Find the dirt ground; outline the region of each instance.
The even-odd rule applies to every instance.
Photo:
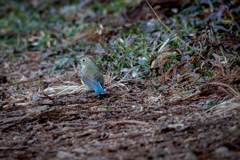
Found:
[[[22,57],[11,61],[12,56],[1,59],[0,71],[0,159],[8,160],[15,159],[34,159],[39,160],[54,159],[119,160],[143,160],[148,159],[159,160],[163,159],[172,160],[180,159],[187,160],[206,160],[215,159],[220,160],[230,159],[235,160],[240,159],[240,93],[239,49],[240,43],[239,37],[230,35],[218,42],[209,42],[204,45],[208,46],[201,52],[201,56],[189,57],[173,64],[163,75],[160,67],[151,68],[153,72],[157,72],[157,76],[142,78],[131,76],[133,72],[131,68],[126,74],[119,73],[115,74],[107,72],[105,76],[105,94],[98,97],[91,91],[87,94],[79,78],[79,74],[75,74],[76,68],[74,64],[62,69],[59,73],[49,74],[49,66],[45,62],[56,63],[55,55],[44,51],[30,51],[14,55]],[[204,69],[192,71],[188,67],[190,63],[197,63],[204,60],[201,67],[212,68],[212,77],[197,82],[200,71],[202,77]],[[232,55],[224,49],[223,53],[230,57],[226,63],[208,60],[210,49],[221,56],[222,52],[219,46],[236,51],[236,55]],[[189,75],[188,79],[177,74],[179,68]],[[100,56],[94,53],[92,57],[96,58]],[[52,60],[45,60],[50,56]],[[109,36],[115,35],[108,32]],[[216,53],[215,60],[219,57]],[[205,56],[205,60],[200,58]]]
[[[211,79],[191,86],[177,86],[160,90],[153,90],[151,85],[146,86],[159,78],[149,80],[129,79],[122,83],[128,87],[129,91],[122,91],[117,87],[105,91],[108,92],[99,98],[92,91],[87,95],[84,93],[76,93],[65,95],[60,95],[51,97],[46,95],[41,97],[34,93],[38,92],[38,85],[33,83],[33,79],[20,82],[18,91],[7,82],[2,84],[1,97],[6,98],[9,96],[19,97],[15,101],[7,102],[2,101],[1,112],[0,155],[1,159],[87,159],[91,160],[100,159],[213,159],[240,159],[239,109],[213,116],[214,109],[207,112],[199,102],[204,102],[208,99],[229,99],[228,106],[239,103],[233,96],[217,85],[211,84]],[[77,76],[71,76],[72,72],[66,72],[56,78],[56,74],[43,80],[44,84],[40,90],[52,86],[60,86],[69,81],[81,85]],[[19,66],[30,73],[35,67],[33,62],[28,63],[23,60],[11,65],[12,68]],[[239,87],[239,83],[234,82],[234,76],[231,81]],[[16,75],[20,80],[21,76],[16,73]],[[26,68],[21,66],[26,64]]]

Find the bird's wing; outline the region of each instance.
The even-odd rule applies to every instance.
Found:
[[[104,81],[103,80],[103,75],[101,73],[97,73],[97,74],[92,75],[94,76],[86,75],[82,76],[81,74],[80,78],[82,79],[83,83],[84,83],[92,88],[97,94],[101,93],[105,93],[104,89],[103,88]]]
[[[81,75],[80,78],[82,79],[83,83],[87,85],[93,89],[94,90],[96,90],[98,88],[98,84],[96,80],[94,80],[92,76],[88,75],[83,75],[85,76]]]
[[[96,75],[95,73],[93,77],[95,81],[99,82],[102,88],[104,88],[104,78],[102,73],[97,73]]]

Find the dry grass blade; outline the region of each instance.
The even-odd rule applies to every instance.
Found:
[[[171,32],[169,33],[171,33],[179,40],[190,48],[194,51],[202,58],[205,60],[206,60],[202,55],[190,46],[186,43],[179,37],[175,34],[161,21],[159,17],[156,13],[152,7],[149,3],[148,0],[145,0],[155,15],[161,24],[169,31]],[[169,35],[169,37],[171,37],[168,33],[164,31],[165,33]]]
[[[159,52],[163,52],[163,50],[164,50],[166,45],[167,45],[170,40],[170,38],[168,38],[163,44],[158,51]]]
[[[124,120],[120,121],[112,121],[106,122],[102,124],[95,126],[88,127],[87,129],[90,129],[103,126],[106,125],[115,125],[130,124],[134,124],[138,125],[136,124],[141,125],[149,125],[151,124],[142,121],[130,120]]]
[[[218,116],[225,117],[231,116],[230,114],[226,114],[229,112],[234,110],[235,109],[239,108],[240,106],[239,100],[235,98],[233,98],[229,100],[224,102],[209,109],[204,112],[204,113],[208,115],[206,116],[209,117],[214,117],[218,115]],[[210,113],[208,114],[206,113]]]
[[[128,72],[121,80],[117,82],[112,84],[105,89],[110,89],[114,87],[118,87],[119,88],[123,91],[122,87],[123,87],[128,91],[129,91],[128,87],[124,84],[122,83],[125,82],[129,81],[129,79],[126,79],[127,75],[131,74],[130,73],[133,69],[132,67],[132,69],[128,71]],[[108,83],[111,83],[110,79]],[[107,78],[105,79],[109,79],[111,78]]]
[[[48,93],[49,95],[48,96],[52,97],[54,96],[65,95],[77,93],[81,92],[82,93],[88,90],[82,85],[81,86],[77,85],[60,85],[62,86],[58,86],[50,87],[44,90],[45,95],[46,94]],[[52,94],[49,94],[50,92]]]
[[[211,84],[222,85],[229,88],[232,92],[231,93],[238,98],[240,98],[240,93],[236,91],[231,87],[228,85],[223,83],[213,82],[209,84]]]
[[[66,95],[78,93],[83,93],[87,91],[87,90],[84,86],[77,83],[76,83],[69,81],[64,81],[59,78],[58,78],[64,85],[49,87],[43,91],[45,95],[46,94],[50,97]],[[126,78],[133,69],[132,69],[119,81],[115,83],[111,84],[111,78],[109,74],[105,77],[106,81],[106,85],[107,83],[108,87],[106,87],[106,90],[116,87],[120,88],[123,92],[125,88],[128,92],[129,90],[129,88],[122,82],[126,82],[130,80]]]
[[[82,93],[87,91],[87,89],[82,85],[80,85],[76,83],[69,81],[63,81],[61,80],[65,85],[49,87],[44,90],[44,93],[51,97],[55,96],[66,95],[77,93]]]
[[[226,84],[214,82],[213,82],[209,84],[221,85],[229,88],[231,92],[226,91],[228,92],[226,93],[230,93],[234,95],[234,98],[231,99],[220,104],[213,107],[212,107],[204,112],[204,113],[208,115],[206,116],[209,117],[213,117],[218,115],[219,116],[226,117],[231,115],[228,114],[230,114],[229,112],[240,107],[240,93],[234,90],[233,88]],[[206,113],[210,113],[208,114]]]

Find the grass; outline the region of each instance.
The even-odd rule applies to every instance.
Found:
[[[194,13],[197,11],[201,12],[204,8],[198,7],[191,11],[184,9],[178,14],[168,19],[171,23],[168,25],[171,31],[170,37],[166,28],[162,24],[155,20],[145,20],[136,22],[123,29],[115,28],[109,22],[102,27],[109,32],[118,29],[118,33],[107,40],[103,37],[101,41],[105,46],[105,50],[99,54],[94,53],[102,49],[100,42],[90,43],[84,38],[81,40],[75,40],[77,35],[93,30],[101,30],[102,22],[107,19],[111,23],[111,17],[119,18],[122,7],[129,11],[135,4],[139,3],[139,0],[131,1],[119,1],[113,1],[110,3],[102,3],[96,2],[86,5],[85,2],[71,1],[66,1],[67,4],[59,4],[54,1],[49,1],[44,3],[34,4],[28,4],[23,1],[17,1],[5,2],[2,9],[0,24],[0,34],[6,34],[0,37],[0,50],[4,55],[4,57],[11,57],[11,61],[22,58],[16,54],[32,51],[40,51],[43,53],[50,51],[54,54],[45,57],[46,64],[50,60],[55,61],[52,68],[48,70],[48,74],[54,74],[59,72],[63,69],[68,69],[70,65],[74,62],[77,57],[83,54],[92,54],[97,59],[97,63],[101,66],[104,65],[105,69],[114,72],[120,72],[126,68],[133,69],[142,78],[149,78],[149,74],[145,77],[144,72],[150,72],[150,66],[153,60],[164,51],[158,51],[168,38],[170,38],[167,43],[165,49],[172,52],[176,50],[178,54],[169,55],[164,58],[169,62],[164,65],[164,72],[166,72],[175,64],[182,61],[181,57],[189,54],[189,58],[194,57],[198,57],[203,48],[203,42],[199,36],[194,40],[187,38],[191,34],[201,33],[203,28],[209,28],[209,23],[198,18],[187,18],[188,14]],[[202,60],[191,62],[187,64],[192,70],[201,69]],[[203,71],[205,78],[209,78],[213,76],[211,68],[205,68]],[[236,32],[239,35],[239,26],[238,26],[231,17],[229,30],[235,27],[238,28]],[[96,16],[102,15],[106,18],[95,23],[90,20]],[[214,38],[219,42],[224,37],[219,34],[213,35],[208,36]],[[177,69],[177,73],[185,74],[181,67]],[[217,21],[215,25],[221,25],[225,22]],[[222,56],[225,57],[222,46],[221,49]],[[160,21],[167,21],[162,17]],[[0,61],[4,60],[1,56]],[[190,48],[194,46],[194,50]]]

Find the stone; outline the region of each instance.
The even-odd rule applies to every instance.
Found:
[[[161,157],[162,157],[166,154],[167,154],[165,150],[162,148],[157,148],[157,149],[153,151],[148,154],[148,158],[149,158],[152,159],[150,158],[155,159]]]
[[[30,131],[34,128],[30,125],[28,125],[27,128],[28,131]]]
[[[30,108],[26,111],[29,113],[40,112],[48,109],[50,107],[48,105],[42,105],[44,106],[39,106],[32,108]]]
[[[76,148],[72,150],[72,152],[82,154],[87,152],[88,151],[82,148]]]
[[[74,127],[65,127],[60,131],[63,132],[76,132],[78,130]]]
[[[8,115],[12,117],[17,117],[22,116],[26,114],[24,111],[11,111],[13,112],[9,112]]]
[[[36,93],[35,95],[33,95],[32,99],[33,101],[37,101],[41,99]]]
[[[215,153],[216,157],[229,157],[230,156],[230,152],[228,148],[224,146],[222,146],[220,147],[216,149],[215,148]]]
[[[57,158],[65,159],[72,158],[74,157],[74,155],[68,152],[60,151],[58,151],[57,156],[56,154]]]
[[[197,158],[195,154],[191,152],[190,152],[186,153],[186,154],[184,158],[184,160],[197,160]]]

